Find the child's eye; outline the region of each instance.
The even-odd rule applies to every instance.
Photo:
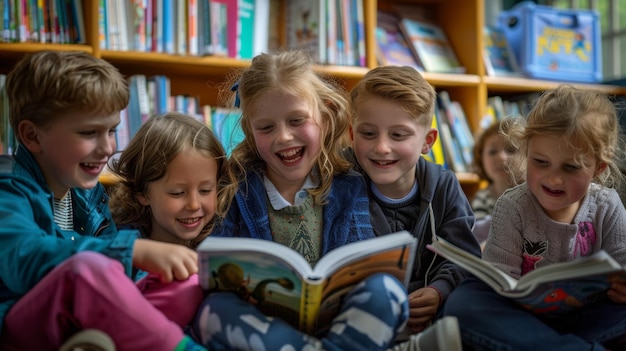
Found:
[[[268,132],[272,130],[273,126],[271,125],[263,125],[265,126],[261,126],[257,127],[257,130],[261,132]]]
[[[376,135],[376,133],[372,131],[360,131],[359,133],[363,138],[368,139],[374,138]]]
[[[82,135],[85,136],[92,136],[96,134],[96,131],[92,130],[88,130],[90,131],[82,131],[78,133]]]
[[[533,158],[533,162],[540,166],[544,166],[548,164],[548,162],[541,159],[539,159],[535,158],[534,160]]]
[[[410,135],[406,133],[393,133],[392,136],[393,139],[396,140],[401,140],[405,139]]]
[[[109,134],[115,134],[117,132],[117,128],[113,128],[109,130]]]
[[[206,195],[212,193],[212,189],[201,189],[200,192],[201,194]]]
[[[580,171],[581,167],[577,165],[569,164],[568,164],[564,166],[565,170],[569,172],[576,172]]]
[[[175,191],[177,192],[169,192],[169,195],[176,197],[182,196],[185,193],[181,191],[182,192]]]
[[[299,118],[291,119],[290,122],[291,125],[301,125],[306,120],[303,116],[302,118]]]

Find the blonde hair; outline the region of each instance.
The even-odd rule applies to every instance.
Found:
[[[44,127],[49,125],[59,117],[74,112],[84,112],[96,115],[108,115],[122,110],[128,105],[129,99],[128,83],[115,67],[103,60],[82,52],[41,51],[27,56],[19,62],[7,76],[6,86],[10,108],[10,118],[11,128],[16,132],[21,121],[30,120],[37,126]],[[19,138],[19,132],[15,135]]]
[[[597,90],[577,88],[567,84],[563,84],[554,89],[546,91],[539,97],[526,119],[521,117],[505,119],[502,124],[500,131],[508,137],[508,141],[517,152],[515,156],[508,159],[512,161],[510,169],[514,174],[516,179],[523,180],[526,168],[528,145],[529,140],[538,135],[563,137],[569,141],[569,145],[577,150],[577,158],[582,159],[585,155],[592,154],[599,163],[607,164],[606,170],[594,178],[594,182],[610,187],[619,186],[623,179],[617,161],[623,158],[623,147],[620,147],[620,130],[615,107],[605,93]]]
[[[226,212],[232,198],[225,190],[224,184],[229,182],[227,169],[228,165],[224,149],[210,128],[203,123],[190,116],[175,112],[171,112],[164,115],[152,117],[141,127],[122,153],[117,161],[113,161],[111,168],[114,174],[121,179],[111,190],[110,206],[113,218],[117,224],[134,226],[147,236],[152,231],[152,214],[149,207],[141,205],[134,196],[138,194],[146,194],[150,183],[158,180],[165,176],[167,165],[181,152],[195,151],[209,158],[215,159],[218,165],[217,172],[218,185],[217,190],[218,203],[216,213],[213,219],[202,231],[199,236],[189,243],[189,247],[195,247],[209,234],[218,218],[222,218]]]
[[[310,103],[312,110],[319,110],[321,134],[321,150],[317,162],[320,180],[320,187],[308,190],[317,204],[325,204],[334,176],[350,170],[351,165],[344,157],[342,151],[345,145],[342,136],[346,133],[349,121],[349,105],[346,92],[331,79],[315,72],[311,56],[304,51],[293,50],[269,54],[263,53],[253,58],[251,65],[237,76],[231,76],[221,94],[227,93],[227,103],[241,108],[241,125],[244,135],[243,141],[235,147],[231,155],[231,170],[235,179],[245,181],[246,171],[263,172],[266,165],[257,151],[250,123],[252,106],[270,90],[279,90],[305,99]],[[238,182],[229,185],[234,188],[238,188]]]
[[[431,126],[435,105],[436,97],[436,93],[433,87],[424,79],[420,73],[413,68],[405,66],[380,66],[369,71],[357,84],[352,90],[350,95],[353,111],[353,119],[357,118],[357,112],[360,101],[373,96],[396,102],[420,124],[424,126]]]

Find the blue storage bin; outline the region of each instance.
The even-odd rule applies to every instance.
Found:
[[[502,11],[498,18],[499,24],[503,29],[516,57],[521,71],[530,78],[564,81],[594,83],[602,81],[601,33],[598,12],[591,10],[564,10],[535,4],[534,2],[527,1],[518,4],[508,11]]]

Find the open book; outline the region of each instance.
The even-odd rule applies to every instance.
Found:
[[[240,237],[224,238],[208,236],[197,248],[200,263],[199,274],[201,284],[204,289],[210,291],[231,291],[237,293],[241,298],[254,304],[266,315],[281,318],[296,328],[311,335],[316,335],[330,326],[332,320],[338,313],[344,296],[356,285],[368,277],[379,272],[389,273],[408,286],[414,259],[417,240],[409,233],[404,231],[348,244],[325,254],[312,269],[309,264],[299,253],[284,245],[271,241]]]
[[[545,315],[566,313],[580,307],[606,299],[606,292],[610,288],[609,277],[615,274],[626,274],[626,267],[622,266],[603,250],[588,256],[570,261],[557,263],[538,268],[524,275],[518,281],[490,263],[466,252],[441,238],[437,237],[428,248],[467,270],[490,286],[501,295],[512,298],[523,307],[536,313]]]

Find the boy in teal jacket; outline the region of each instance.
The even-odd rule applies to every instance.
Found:
[[[168,311],[166,300],[155,301],[142,294],[131,277],[132,267],[160,276],[177,297],[183,299],[198,290],[197,281],[189,278],[197,273],[197,257],[194,251],[182,246],[141,239],[135,231],[117,231],[108,208],[108,198],[98,178],[116,148],[115,130],[120,121],[120,113],[129,103],[129,90],[123,77],[111,64],[84,53],[43,51],[29,56],[18,63],[7,77],[6,86],[10,104],[10,123],[18,142],[10,171],[0,172],[0,325],[2,329],[0,349],[35,350],[58,350],[68,338],[87,329],[97,329],[109,335],[120,350],[132,349],[167,350],[203,349],[184,335],[181,326],[171,321],[176,313],[187,313],[190,320],[197,306],[190,304],[189,311]]]

